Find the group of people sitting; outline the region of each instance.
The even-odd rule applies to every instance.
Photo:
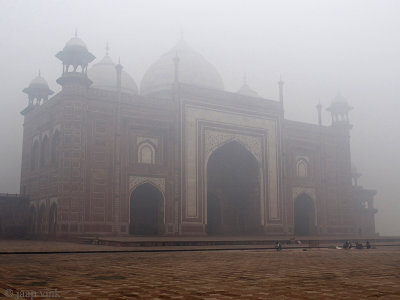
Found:
[[[359,249],[363,249],[364,247],[364,245],[360,242],[356,241],[354,244],[348,240],[346,240],[343,245],[343,249],[350,249],[354,247],[354,248]],[[280,242],[278,241],[276,241],[275,245],[275,249],[278,251],[282,250],[282,246]],[[371,247],[371,245],[369,241],[367,240],[365,244],[365,248],[370,249]],[[336,246],[336,249],[340,249],[340,247]],[[301,242],[300,243],[301,245]]]
[[[353,246],[353,244],[349,241],[347,239],[343,245],[343,249],[350,249],[354,247],[356,248],[357,249],[363,249],[364,247],[364,245],[361,243],[357,241],[355,242],[355,246]],[[367,239],[365,246],[368,250],[369,249],[371,248],[371,245],[369,241]]]

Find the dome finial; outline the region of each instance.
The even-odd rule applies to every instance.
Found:
[[[184,39],[184,31],[182,25],[180,27],[180,40],[183,41]]]
[[[180,60],[178,55],[178,51],[176,49],[175,53],[175,57],[173,58],[174,66],[174,82],[177,83],[179,82],[179,62]]]
[[[41,77],[41,72],[39,68],[38,72],[38,76]]]
[[[247,85],[247,76],[246,72],[244,72],[243,77],[243,85]]]
[[[105,47],[106,51],[106,56],[110,55],[109,54],[109,48],[110,50],[109,46],[109,42],[107,40],[106,45],[106,49]]]
[[[75,28],[75,39],[77,36],[78,31],[77,28]]]

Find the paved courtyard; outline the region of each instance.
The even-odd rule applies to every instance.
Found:
[[[0,299],[16,299],[20,296],[36,299],[130,299],[134,298],[143,299],[361,299],[365,298],[400,299],[400,247],[383,247],[377,249],[363,250],[309,249],[305,251],[299,249],[285,250],[278,252],[270,250],[241,251],[172,252],[150,253],[114,253],[70,254],[14,254],[0,255]]]

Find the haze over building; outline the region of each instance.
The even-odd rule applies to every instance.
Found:
[[[44,235],[86,234],[143,235],[211,235],[215,234],[242,235],[290,235],[375,234],[373,198],[375,192],[357,186],[358,173],[351,167],[349,111],[353,109],[342,95],[337,95],[328,109],[332,117],[331,126],[322,126],[321,105],[317,106],[320,124],[310,124],[286,120],[284,116],[284,83],[281,78],[277,84],[279,101],[260,98],[245,80],[236,93],[224,91],[223,80],[214,66],[182,39],[150,67],[142,79],[139,93],[136,83],[119,62],[115,64],[109,55],[107,45],[105,55],[97,64],[89,65],[96,59],[83,40],[75,34],[55,56],[62,62],[62,74],[56,81],[62,88],[60,92],[49,98],[54,93],[40,73],[23,91],[28,95],[27,107],[20,113],[24,116],[21,186],[21,193],[29,198],[27,206],[20,207],[20,215],[29,214],[27,225],[29,233]]]
[[[187,43],[216,67],[224,81],[225,90],[237,91],[242,83],[243,73],[247,73],[247,84],[262,97],[279,100],[276,85],[277,80],[282,73],[285,81],[285,119],[317,123],[316,105],[320,99],[322,106],[322,124],[329,125],[329,119],[325,112],[333,97],[340,91],[354,108],[350,115],[354,127],[351,132],[352,158],[363,175],[359,181],[363,185],[378,189],[376,204],[379,210],[377,217],[378,232],[392,234],[399,231],[398,213],[400,204],[396,200],[399,191],[396,182],[396,165],[399,161],[398,102],[399,43],[394,38],[399,22],[395,13],[399,8],[397,2],[383,1],[355,1],[344,4],[319,1],[310,1],[299,4],[294,1],[260,2],[250,6],[243,2],[195,3],[187,4],[178,1],[148,6],[131,2],[124,7],[99,1],[82,3],[78,2],[52,3],[36,1],[32,3],[14,1],[5,4],[1,12],[1,33],[4,52],[0,74],[3,84],[4,107],[1,118],[4,122],[0,134],[3,141],[1,150],[3,165],[0,182],[1,192],[18,192],[22,134],[22,119],[15,116],[26,104],[24,96],[21,91],[41,68],[41,76],[48,80],[49,88],[57,93],[60,88],[55,82],[61,72],[54,56],[77,26],[79,36],[83,37],[89,48],[99,59],[93,61],[92,66],[104,57],[106,40],[110,41],[109,55],[116,64],[119,56],[124,67],[139,86],[143,75],[158,56],[173,45],[182,26]],[[72,19],[63,18],[67,12]]]

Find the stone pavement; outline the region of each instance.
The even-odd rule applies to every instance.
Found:
[[[279,252],[270,250],[242,251],[167,252],[163,253],[106,253],[84,254],[14,254],[0,255],[0,299],[17,299],[18,295],[30,296],[34,299],[90,299],[283,299],[361,299],[365,298],[400,299],[400,247],[384,247],[375,249],[363,250],[309,249],[305,251],[298,249],[284,250]]]

